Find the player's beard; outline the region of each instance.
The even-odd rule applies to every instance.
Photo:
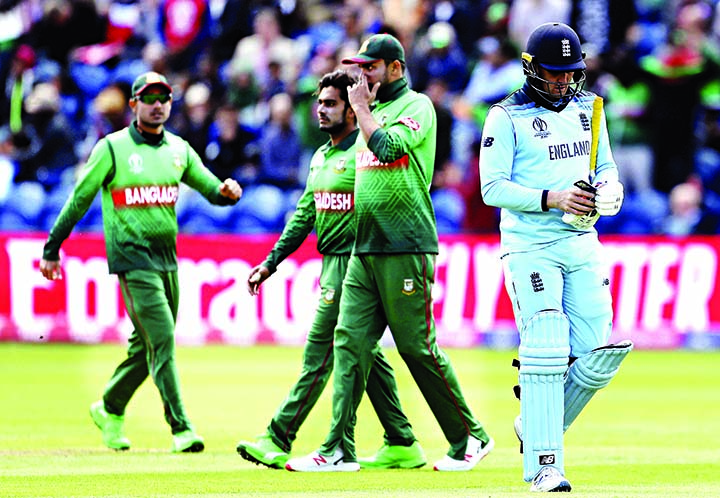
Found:
[[[339,122],[328,125],[319,127],[320,131],[327,133],[332,136],[342,131],[345,127],[346,123],[343,121]]]

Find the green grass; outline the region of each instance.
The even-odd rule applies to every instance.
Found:
[[[247,463],[235,453],[235,442],[261,433],[298,373],[301,352],[299,348],[214,346],[178,349],[185,402],[193,421],[207,441],[204,454],[170,454],[171,439],[155,387],[146,382],[129,405],[125,429],[134,446],[129,452],[115,453],[104,448],[88,414],[89,404],[98,398],[109,375],[125,353],[121,345],[98,346],[0,343],[0,497],[141,497],[164,496],[199,497],[243,496],[316,497],[527,497],[528,485],[521,480],[522,469],[512,424],[520,406],[510,391],[518,376],[510,364],[514,351],[448,350],[470,405],[496,441],[496,449],[474,471],[462,473],[434,473],[430,464],[419,470],[365,471],[346,474],[308,474],[266,469]],[[576,496],[601,497],[720,496],[720,392],[718,388],[720,353],[633,351],[609,387],[597,395],[566,436],[566,470]],[[430,463],[444,455],[448,445],[401,360],[392,349],[388,354],[397,372],[402,401]],[[293,453],[302,455],[319,447],[329,425],[330,393],[328,389],[300,432]],[[358,454],[369,455],[381,445],[381,429],[368,402],[362,402],[357,429]]]

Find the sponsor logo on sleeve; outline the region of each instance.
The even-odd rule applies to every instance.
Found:
[[[405,116],[398,119],[399,122],[414,131],[419,131],[421,127],[419,122],[410,117]]]

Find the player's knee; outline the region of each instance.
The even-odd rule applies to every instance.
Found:
[[[565,314],[557,310],[544,310],[532,316],[527,322],[520,333],[521,338],[519,350],[520,362],[520,375],[527,374],[552,375],[565,372],[567,368],[570,349],[569,342],[569,321]]]

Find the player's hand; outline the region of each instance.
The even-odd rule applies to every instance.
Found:
[[[367,78],[363,72],[358,78],[355,84],[348,87],[348,101],[352,108],[356,110],[360,106],[368,106],[375,100],[377,92],[380,86],[380,81],[374,84],[372,89],[368,87]]]
[[[603,216],[613,216],[618,213],[622,205],[624,198],[624,189],[622,183],[615,181],[605,182],[596,185],[597,192],[595,198],[595,205],[599,214]]]
[[[569,189],[561,191],[548,191],[547,204],[549,208],[556,208],[562,211],[573,215],[582,216],[591,213],[595,208],[594,194],[574,185]]]
[[[219,191],[222,196],[229,198],[233,200],[237,200],[241,197],[243,192],[241,186],[233,179],[227,178],[219,187]]]
[[[62,280],[62,275],[61,270],[60,261],[50,261],[43,259],[41,259],[39,267],[42,274],[45,278],[52,281],[55,280]]]
[[[252,269],[248,278],[247,283],[248,292],[253,296],[258,295],[261,284],[270,276],[270,272],[267,267],[262,265],[258,265]]]

